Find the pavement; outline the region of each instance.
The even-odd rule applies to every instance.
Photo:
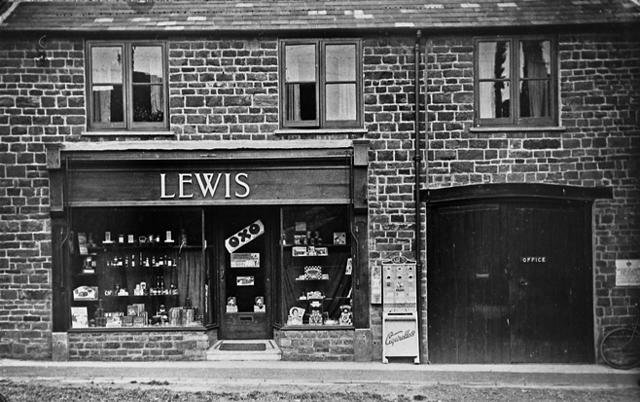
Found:
[[[238,361],[166,362],[153,361],[131,362],[74,361],[70,362],[34,361],[0,359],[0,380],[76,384],[106,384],[126,386],[133,384],[158,384],[169,385],[172,389],[193,391],[210,389],[223,386],[227,389],[245,389],[249,385],[262,389],[286,386],[341,387],[355,384],[365,387],[369,384],[381,387],[447,385],[460,385],[470,387],[500,387],[574,389],[640,389],[640,369],[622,371],[599,365],[524,364],[514,365],[425,365],[416,365],[407,363],[349,362]]]

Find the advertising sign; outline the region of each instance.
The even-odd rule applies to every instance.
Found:
[[[231,253],[230,256],[230,264],[231,268],[260,268],[260,253]]]
[[[225,246],[229,253],[233,253],[233,252],[254,240],[263,234],[265,229],[263,224],[260,219],[236,233],[225,240]]]
[[[383,356],[383,362],[388,363],[388,357],[414,357],[414,362],[419,363],[418,350],[418,333],[417,322],[415,314],[401,314],[397,315],[392,313],[384,313],[383,346],[384,351]]]
[[[637,287],[640,286],[640,259],[635,259],[633,260],[616,260],[616,286],[633,286]]]

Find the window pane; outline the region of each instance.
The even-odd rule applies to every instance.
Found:
[[[480,111],[480,118],[504,118],[510,116],[510,89],[509,82],[505,81],[499,81],[495,82],[480,82],[480,103],[479,107]]]
[[[551,117],[550,86],[550,80],[522,80],[520,87],[520,117]]]
[[[93,116],[93,122],[102,123],[123,122],[122,86],[123,85],[97,85],[93,87],[92,94]]]
[[[94,47],[91,49],[92,57],[92,83],[103,83],[122,84],[122,56],[120,47]]]
[[[356,120],[356,84],[328,84],[326,87],[326,120]]]
[[[294,121],[309,120],[316,120],[316,83],[306,83],[304,84],[286,84],[286,93],[287,107],[286,120]]]
[[[162,82],[163,73],[162,50],[160,46],[132,46],[132,76],[133,82],[158,83]]]
[[[550,63],[550,41],[543,41],[533,40],[531,41],[520,41],[520,68],[521,78],[547,78],[551,76]]]
[[[355,61],[356,55],[356,45],[326,45],[326,81],[354,81],[356,78],[356,65]]]
[[[162,87],[161,85],[135,85],[133,88],[133,120],[137,122],[162,122],[164,115],[164,103]]]
[[[496,42],[480,42],[478,48],[479,70],[479,79],[490,78],[510,78],[510,56],[509,41],[498,41]]]
[[[312,45],[290,45],[285,47],[285,70],[286,82],[316,82],[316,56],[315,45],[311,44]]]
[[[349,217],[347,208],[342,206],[301,206],[283,208],[283,228],[282,237],[288,246],[282,255],[284,267],[281,280],[283,285],[282,300],[283,320],[285,325],[297,326],[304,325],[315,325],[311,328],[322,329],[322,325],[340,325],[351,326],[353,321],[351,309],[353,274],[350,261],[351,255],[349,229]],[[332,245],[328,254],[321,257],[293,257],[293,247],[304,250],[309,246],[319,246],[324,249],[327,245]]]

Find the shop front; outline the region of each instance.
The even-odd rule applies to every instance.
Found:
[[[368,330],[367,214],[366,195],[367,144],[348,141],[276,141],[243,143],[207,142],[187,143],[173,142],[115,142],[68,144],[48,149],[48,166],[50,171],[53,259],[54,349],[73,359],[205,359],[207,349],[217,340],[275,339],[281,345],[284,358],[321,358],[353,359],[358,349],[365,350],[371,346],[355,342],[356,333]],[[297,342],[297,338],[327,338],[321,342]]]

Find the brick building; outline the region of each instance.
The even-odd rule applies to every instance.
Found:
[[[598,362],[597,342],[606,330],[631,320],[640,295],[632,265],[625,271],[615,266],[640,257],[638,160],[640,136],[640,5],[634,1],[396,1],[275,1],[0,2],[0,357],[44,359],[204,359],[219,340],[268,339],[288,359],[379,360],[388,356],[418,356],[422,362]],[[397,332],[382,296],[392,279],[396,295],[416,287],[415,312]],[[417,259],[417,275],[397,281],[385,270]],[[416,347],[397,347],[414,337]]]

